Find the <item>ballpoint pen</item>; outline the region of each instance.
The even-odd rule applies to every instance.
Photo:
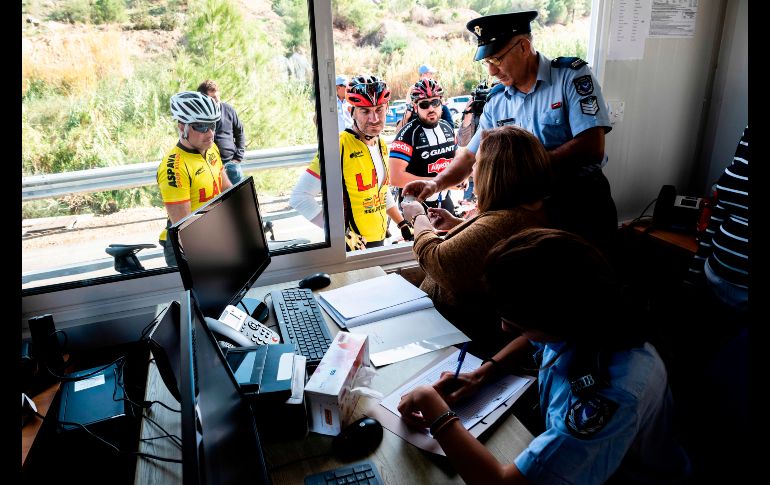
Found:
[[[457,379],[463,363],[464,361],[467,349],[470,342],[465,342],[462,347],[460,353],[458,357],[458,363],[454,377],[454,379]]]

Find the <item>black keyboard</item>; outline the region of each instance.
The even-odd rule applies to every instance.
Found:
[[[316,474],[306,476],[304,481],[305,485],[385,485],[374,463],[370,460],[366,460]]]
[[[283,342],[294,344],[296,353],[305,356],[307,367],[316,367],[331,344],[332,339],[325,321],[318,304],[310,289],[290,288],[271,292],[272,301]]]

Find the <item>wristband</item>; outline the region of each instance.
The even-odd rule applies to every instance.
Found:
[[[404,225],[408,225],[410,223],[405,219],[402,220],[402,221],[397,224],[397,226],[399,229],[403,227]]]
[[[492,358],[486,358],[488,359],[484,359],[481,364],[482,365],[487,362],[491,362],[493,365],[493,367],[499,367],[500,365],[497,361]]]
[[[452,410],[448,410],[433,421],[429,428],[431,435],[433,435],[450,420],[453,418],[457,418],[457,414]]]
[[[424,213],[419,213],[421,214],[417,214],[414,216],[413,217],[411,221],[411,225],[414,226],[415,222],[417,217],[422,216],[428,216]]]
[[[452,416],[441,424],[435,431],[430,434],[434,437],[435,440],[437,434],[445,428],[452,422],[460,419],[456,416]]]

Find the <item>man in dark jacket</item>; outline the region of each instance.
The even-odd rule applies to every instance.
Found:
[[[220,101],[220,91],[217,84],[212,80],[206,80],[198,86],[198,92],[205,94],[212,98],[220,105],[221,117],[216,126],[215,143],[219,149],[226,173],[231,183],[235,184],[242,179],[243,173],[240,164],[244,156],[245,137],[243,127],[234,108],[227,103]]]

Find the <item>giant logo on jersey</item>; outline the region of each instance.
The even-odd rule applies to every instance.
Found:
[[[391,151],[395,151],[401,153],[411,156],[412,154],[413,148],[409,145],[401,141],[394,140],[391,145]]]
[[[428,164],[427,169],[428,173],[435,173],[437,174],[441,172],[446,169],[449,164],[452,160],[445,158],[439,158],[436,162]]]
[[[373,168],[371,174],[371,180],[369,184],[366,184],[363,179],[363,174],[360,173],[355,176],[356,179],[357,189],[359,192],[363,192],[373,188],[377,186],[377,176],[376,169]]]
[[[454,150],[454,145],[450,145],[442,148],[438,148],[430,151],[430,152],[425,151],[421,155],[423,159],[426,159],[432,156],[444,154],[448,152],[450,152]]]

